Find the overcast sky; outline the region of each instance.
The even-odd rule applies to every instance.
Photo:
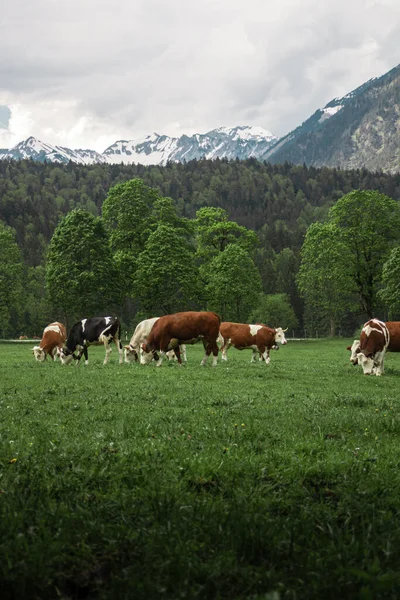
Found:
[[[153,132],[174,136],[205,132],[221,126],[250,125],[261,126],[280,138],[332,99],[344,95],[372,77],[378,77],[400,63],[400,0],[278,0],[0,0],[0,147],[9,148],[32,134],[43,141],[73,148],[91,148],[101,151],[118,139],[139,139]]]

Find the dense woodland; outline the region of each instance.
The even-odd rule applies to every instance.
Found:
[[[263,293],[267,295],[286,295],[297,317],[291,324],[296,331],[325,334],[329,331],[329,318],[307,314],[304,305],[304,295],[300,297],[298,282],[301,249],[309,226],[314,223],[326,221],[331,207],[341,198],[354,190],[375,190],[397,201],[400,199],[400,174],[392,175],[364,170],[344,171],[337,169],[305,167],[288,164],[273,165],[250,159],[245,161],[209,160],[192,161],[184,164],[169,164],[165,167],[134,165],[103,165],[81,166],[71,163],[65,166],[27,161],[0,161],[0,221],[14,230],[23,261],[23,286],[18,295],[18,305],[11,316],[9,325],[0,332],[4,336],[24,334],[39,336],[48,319],[61,318],[47,297],[45,270],[47,253],[53,234],[61,219],[75,209],[81,209],[96,217],[102,214],[103,204],[113,186],[139,178],[147,186],[156,189],[160,196],[173,199],[178,217],[188,221],[195,220],[199,209],[206,207],[218,207],[225,210],[230,220],[257,233],[258,240],[252,253],[252,258],[260,274]],[[125,327],[130,329],[150,308],[134,302],[129,308],[121,306]],[[362,310],[354,308],[338,320],[339,332],[351,333],[363,317]],[[3,276],[2,285],[7,287],[7,281]]]

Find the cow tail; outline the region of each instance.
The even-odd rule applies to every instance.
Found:
[[[121,323],[119,319],[117,317],[116,320],[118,324],[117,333],[119,341],[119,349],[122,350],[121,334]]]
[[[219,321],[219,325],[220,325],[222,320],[219,314],[218,314],[214,312],[212,313],[217,317]]]

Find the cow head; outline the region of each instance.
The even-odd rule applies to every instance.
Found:
[[[35,346],[32,351],[36,360],[40,362],[44,361],[46,358],[46,354],[44,350],[39,346]]]
[[[138,354],[134,348],[130,345],[129,345],[124,346],[125,363],[127,363],[138,362],[139,358],[138,359]]]
[[[61,347],[63,348],[59,348],[57,352],[61,362],[64,365],[69,365],[74,359],[75,358],[73,352],[72,352],[65,347]]]
[[[276,344],[279,343],[283,345],[287,344],[287,341],[285,337],[285,332],[286,332],[288,328],[284,329],[283,329],[280,327],[279,327],[275,329],[275,342]]]
[[[351,353],[350,359],[349,359],[351,363],[355,366],[359,364],[360,346],[360,341],[358,340],[354,340],[352,346],[348,346],[347,348]]]
[[[140,363],[143,365],[149,364],[152,360],[154,356],[154,351],[146,342],[140,345]]]
[[[360,351],[358,355],[358,363],[361,364],[363,371],[364,375],[376,374],[377,375],[378,374],[374,360],[374,354],[370,353],[366,355],[362,352]]]

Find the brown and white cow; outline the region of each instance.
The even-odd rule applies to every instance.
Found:
[[[360,364],[363,369],[363,373],[366,375],[374,374],[378,376],[382,375],[384,368],[384,360],[386,351],[389,349],[390,341],[390,333],[386,323],[375,318],[366,322],[363,327],[361,333],[359,343],[355,340],[350,348],[351,350],[351,355],[350,359],[353,364]]]
[[[227,360],[227,350],[232,346],[239,350],[248,349],[253,349],[251,362],[255,361],[257,354],[259,354],[261,358],[265,360],[266,365],[270,363],[269,351],[279,343],[283,345],[287,343],[285,336],[285,331],[281,327],[274,329],[262,324],[245,324],[229,322],[222,322],[220,328],[220,332],[224,340],[222,348],[222,360]]]
[[[379,324],[383,324],[386,328],[389,340],[385,351],[396,352],[400,352],[400,322],[394,321],[383,322],[376,319],[373,319],[364,324],[362,332],[359,340],[354,340],[352,345],[346,348],[351,351],[350,362],[354,365],[360,364],[363,365],[366,361],[360,354],[366,354],[366,339],[368,331],[363,332],[367,325],[372,323],[371,327],[375,322],[375,328],[379,328]],[[383,359],[379,361],[380,354],[378,360],[371,371],[377,375],[381,375],[383,372]],[[374,342],[370,339],[368,348],[374,350]],[[383,329],[381,343],[385,337],[385,330]],[[379,340],[379,335],[376,331],[373,336]],[[370,374],[370,372],[366,373],[363,366],[364,373],[365,374]],[[378,351],[381,344],[377,344]]]
[[[129,345],[124,345],[125,362],[128,363],[136,362],[139,360],[139,356],[141,344],[143,344],[151,331],[154,324],[160,317],[156,317],[148,319],[142,321],[137,325],[129,343]],[[180,349],[184,363],[187,361],[186,350],[186,346],[181,344]],[[170,350],[165,353],[170,361],[177,357],[174,350]],[[155,353],[153,358],[157,361],[159,360],[159,356]]]
[[[174,349],[179,363],[182,364],[179,347],[180,344],[193,344],[202,340],[205,350],[205,355],[200,364],[205,364],[210,354],[213,353],[213,366],[217,365],[218,353],[218,349],[217,340],[219,335],[220,317],[216,313],[210,312],[202,312],[188,311],[162,316],[154,324],[146,340],[141,346],[141,356],[140,360],[141,364],[148,364],[152,359],[155,352],[160,351],[161,355],[159,360],[156,366],[161,366],[163,356],[169,349]]]
[[[64,324],[57,322],[53,322],[44,329],[42,338],[39,346],[35,346],[33,349],[33,353],[37,361],[43,361],[47,358],[47,354],[53,361],[57,356],[57,350],[61,348],[65,342],[66,338],[66,330]]]

